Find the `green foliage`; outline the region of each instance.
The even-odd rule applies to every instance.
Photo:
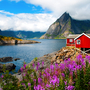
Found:
[[[70,34],[73,34],[73,32],[69,31]]]
[[[47,38],[48,37],[52,36],[50,34],[46,34]]]
[[[70,19],[68,23],[69,25],[71,28],[71,23]]]
[[[37,57],[36,58],[35,56],[34,61],[37,61]]]
[[[67,38],[62,35],[64,34],[59,34],[61,35],[57,35],[54,39],[65,39]]]
[[[9,75],[9,71],[6,71],[6,74],[3,75],[3,81],[1,85],[2,88],[3,86],[3,90],[8,90],[6,89],[11,90],[19,90],[18,83],[17,85],[18,79],[10,74]]]
[[[0,35],[0,39],[1,41],[4,37],[5,36]]]

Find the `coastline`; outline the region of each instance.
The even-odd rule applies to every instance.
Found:
[[[31,40],[0,40],[0,45],[9,45],[22,44],[31,44],[38,43],[42,43],[37,41]]]
[[[35,60],[34,58],[30,63],[26,64],[26,66],[31,68],[32,69],[36,69],[36,67],[33,68],[32,64],[34,64],[36,66],[39,62],[40,66],[38,70],[43,70],[48,67],[50,67],[51,64],[55,65],[55,63],[59,63],[58,64],[63,62],[63,61],[68,59],[69,58],[73,59],[74,61],[78,54],[79,56],[80,52],[80,51],[76,49],[74,48],[76,47],[63,47],[58,51],[56,51],[45,55],[41,57],[39,57]],[[19,71],[19,72],[13,75],[16,76],[18,79],[22,79],[22,76],[20,70]],[[42,62],[44,62],[44,65],[42,69],[42,66]],[[85,57],[84,55],[83,57]]]

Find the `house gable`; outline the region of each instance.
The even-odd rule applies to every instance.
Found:
[[[83,33],[74,39],[75,41],[75,47],[80,48],[90,48],[90,37],[84,33]]]
[[[82,34],[75,38],[74,40],[76,40],[82,36],[83,35],[84,35],[89,38],[90,38],[90,36],[86,35],[88,34],[83,33]]]

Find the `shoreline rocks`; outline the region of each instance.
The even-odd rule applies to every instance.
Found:
[[[14,60],[15,61],[20,60],[20,58],[16,58],[14,59],[11,57],[2,57],[1,59],[0,57],[0,62],[3,62],[6,64],[2,64],[0,63],[0,72],[3,72],[3,66],[5,65],[6,70],[13,71],[11,70],[15,69],[16,65],[12,64],[14,63],[5,63],[7,62],[12,62]]]
[[[16,65],[15,65],[12,63],[7,63],[5,64],[0,64],[0,72],[3,72],[3,66],[5,65],[6,70],[7,70],[11,71],[15,69]]]
[[[0,58],[0,62],[9,62],[14,61],[12,59],[14,58],[11,57],[2,57],[4,58]]]
[[[32,40],[0,40],[0,45],[9,45],[22,44],[29,44],[40,43],[40,42]]]

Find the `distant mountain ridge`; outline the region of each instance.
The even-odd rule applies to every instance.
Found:
[[[72,18],[69,14],[69,13],[66,12],[59,18],[51,25],[50,26],[46,33],[42,36],[41,35],[41,39],[56,39],[65,38],[70,34],[79,34],[83,32],[88,33],[90,33],[90,20],[76,20]]]
[[[11,37],[22,38],[22,39],[27,38],[40,38],[44,33],[45,35],[45,32],[41,32],[37,31],[39,32],[26,31],[17,31],[7,30],[3,30],[5,31],[0,30],[0,35],[5,36]]]

